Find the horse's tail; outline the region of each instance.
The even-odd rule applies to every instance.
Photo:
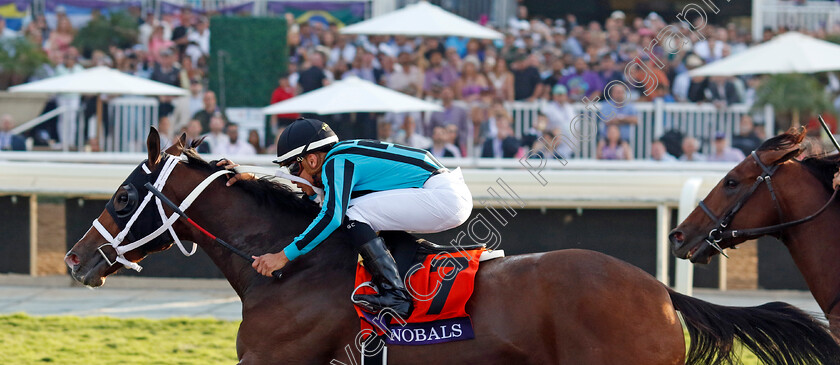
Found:
[[[754,307],[731,307],[712,304],[668,289],[674,307],[681,313],[690,336],[690,344],[686,364],[731,364],[737,357],[732,350],[736,339],[759,358],[762,363],[783,365],[802,364],[840,364],[840,347],[826,325],[799,309],[787,303],[773,302]]]

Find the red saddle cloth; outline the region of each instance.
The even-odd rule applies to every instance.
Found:
[[[407,273],[406,288],[412,296],[413,306],[409,318],[403,320],[394,318],[389,315],[376,316],[362,310],[358,305],[354,305],[360,320],[362,330],[369,334],[374,332],[379,336],[385,335],[384,339],[387,344],[412,345],[421,345],[470,339],[474,337],[470,320],[465,308],[474,288],[474,280],[479,264],[479,259],[484,249],[471,250],[427,255],[422,262],[416,263]],[[376,294],[372,288],[360,285],[371,281],[371,275],[360,262],[356,270],[355,283],[358,290],[353,294]]]

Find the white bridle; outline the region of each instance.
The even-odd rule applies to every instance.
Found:
[[[119,263],[138,272],[143,269],[140,265],[125,258],[124,254],[140,247],[168,231],[178,247],[185,256],[191,256],[196,252],[197,246],[194,242],[192,248],[188,253],[172,227],[179,217],[176,212],[167,218],[160,198],[154,197],[161,218],[162,226],[140,239],[124,245],[120,245],[128,234],[131,228],[154,195],[152,192],[148,192],[125,226],[115,237],[96,218],[91,225],[109,242],[96,248],[110,266]],[[220,176],[233,173],[229,170],[220,170],[207,177],[198,185],[192,191],[178,207],[183,211],[187,209],[208,186],[214,180]],[[178,162],[187,160],[185,155],[176,156],[169,155],[164,163],[160,174],[153,185],[157,190],[162,191],[167,180]],[[117,255],[116,259],[112,262],[101,248],[110,245],[115,250]],[[152,173],[144,162],[141,166],[147,175]]]

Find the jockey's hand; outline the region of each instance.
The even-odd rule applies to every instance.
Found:
[[[257,177],[252,173],[237,173],[228,179],[226,186],[232,186],[236,181],[253,180]],[[222,166],[228,170],[232,170],[240,165],[232,161],[224,158],[217,162],[216,166]]]
[[[276,253],[265,254],[260,256],[251,256],[255,261],[253,262],[252,267],[261,274],[268,277],[272,277],[273,272],[284,267],[289,261],[284,252],[282,251]]]
[[[837,171],[839,172],[835,173],[833,181],[833,188],[836,189],[840,186],[840,171]]]

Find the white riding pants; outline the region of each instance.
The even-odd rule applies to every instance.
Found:
[[[472,196],[463,178],[462,171],[458,168],[447,173],[443,173],[430,177],[421,188],[397,189],[371,193],[351,200],[346,214],[347,218],[370,225],[374,231],[404,231],[420,233],[434,233],[457,227],[467,220],[473,207]]]

